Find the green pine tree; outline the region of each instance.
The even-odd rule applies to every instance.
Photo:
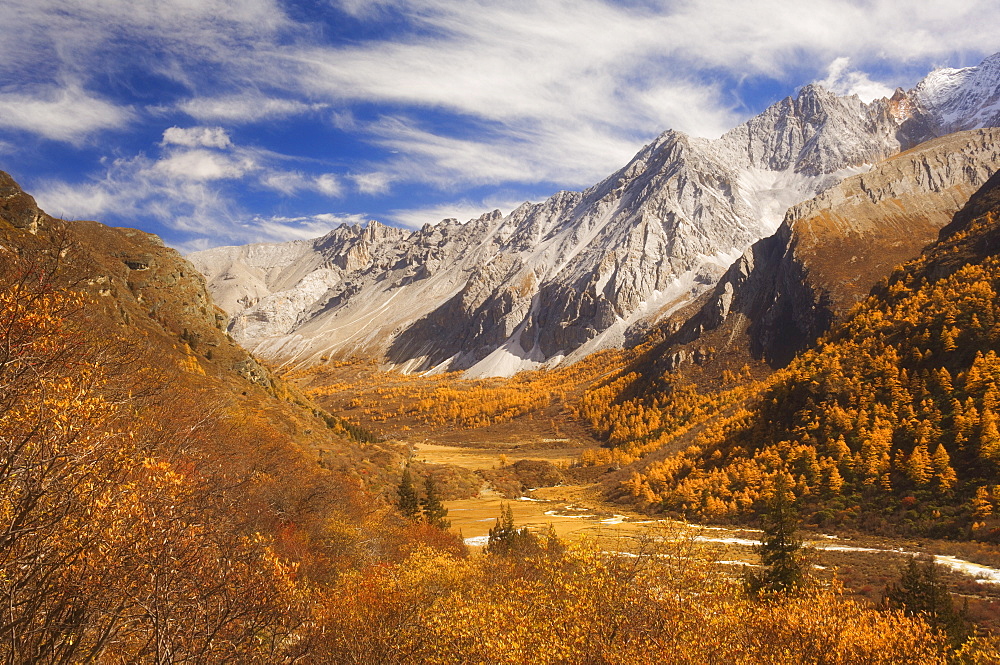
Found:
[[[494,527],[490,529],[488,543],[486,549],[487,553],[507,557],[522,556],[539,551],[540,544],[535,536],[529,532],[527,526],[517,530],[514,524],[512,510],[508,504],[501,504],[501,513]],[[553,531],[550,535],[550,541],[556,538]]]
[[[450,526],[450,521],[446,519],[448,512],[437,493],[436,487],[432,477],[428,476],[425,481],[425,496],[420,502],[426,522],[441,529],[448,529]]]
[[[781,474],[777,480],[774,493],[762,518],[763,535],[760,545],[754,548],[761,561],[761,570],[747,572],[743,579],[749,594],[757,596],[779,593],[787,593],[801,588],[806,580],[802,541],[797,535],[797,515],[790,496],[790,489],[787,477]]]
[[[419,518],[420,514],[420,506],[415,488],[412,481],[412,477],[410,473],[409,466],[404,469],[400,483],[397,489],[398,497],[397,506],[402,514],[409,518],[414,519]]]
[[[923,565],[919,565],[917,557],[911,557],[905,569],[901,572],[899,581],[887,587],[883,597],[883,604],[886,608],[901,610],[909,616],[920,616],[933,627],[943,632],[955,646],[959,645],[970,635],[970,627],[964,611],[957,610],[945,583],[939,578],[938,567],[933,558],[927,558]]]

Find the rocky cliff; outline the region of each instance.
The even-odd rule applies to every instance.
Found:
[[[527,203],[505,216],[497,210],[464,224],[452,219],[408,233],[372,222],[366,228],[342,226],[316,241],[213,249],[189,257],[208,278],[211,290],[233,318],[231,334],[264,357],[295,364],[312,364],[337,354],[363,354],[407,370],[462,369],[473,375],[500,375],[576,357],[600,348],[622,344],[631,332],[688,303],[711,286],[752,243],[773,233],[789,208],[899,152],[958,127],[989,125],[999,120],[993,109],[1000,81],[996,55],[977,68],[935,72],[913,90],[867,104],[854,97],[839,97],[812,84],[715,140],[697,139],[669,130],[641,150],[625,167],[585,192],[561,192],[541,203]]]
[[[775,366],[785,366],[798,351],[815,341],[897,265],[918,255],[924,246],[929,245],[975,192],[1000,168],[1000,129],[961,132],[930,141],[893,157],[807,201],[790,208],[777,233],[754,244],[728,270],[697,311],[675,329],[658,351],[672,369],[684,345],[709,346],[719,352],[736,350]],[[695,353],[688,348],[684,358]]]

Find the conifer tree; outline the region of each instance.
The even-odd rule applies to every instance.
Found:
[[[500,516],[495,525],[489,532],[489,538],[486,551],[490,554],[509,557],[531,553],[538,550],[538,540],[530,533],[527,527],[517,529],[514,524],[512,510],[508,504],[502,504]],[[554,537],[554,531],[549,537]]]
[[[843,478],[835,464],[831,464],[825,474],[823,485],[828,494],[832,496],[836,496],[840,494],[844,484]]]
[[[920,441],[914,448],[907,461],[906,472],[909,479],[917,486],[924,486],[931,480],[932,462],[927,446],[924,441]]]
[[[940,489],[947,490],[954,486],[957,481],[957,476],[951,464],[950,458],[943,444],[939,443],[934,452],[932,458],[932,462],[934,470]]]
[[[982,518],[989,517],[993,512],[993,505],[987,487],[978,487],[972,501],[973,513],[976,518]]]
[[[980,453],[981,457],[988,459],[997,459],[1000,455],[1000,429],[998,429],[997,420],[996,416],[992,410],[984,409],[981,420]]]
[[[420,514],[420,505],[410,472],[408,464],[404,471],[399,485],[397,489],[398,497],[397,505],[400,511],[404,516],[414,519],[419,518]]]
[[[883,604],[888,609],[902,610],[908,616],[922,616],[932,627],[939,629],[947,635],[952,643],[957,646],[962,643],[969,633],[969,626],[964,611],[956,610],[946,584],[939,578],[937,564],[929,557],[923,565],[919,565],[916,557],[911,557],[898,582],[890,585],[884,593]]]
[[[760,556],[762,569],[758,572],[747,572],[744,581],[750,595],[762,595],[791,592],[801,588],[805,582],[805,565],[802,549],[802,541],[796,534],[797,518],[790,494],[789,482],[785,474],[780,474],[777,479],[773,495],[762,517],[763,536],[760,545],[755,548],[755,552]]]
[[[450,521],[446,519],[448,512],[437,493],[436,486],[431,476],[428,476],[425,481],[425,496],[420,502],[426,522],[441,529],[448,529],[450,526]]]

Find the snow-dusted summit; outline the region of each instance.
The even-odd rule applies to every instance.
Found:
[[[254,352],[282,363],[313,364],[338,355],[364,355],[406,370],[463,369],[471,375],[506,375],[625,342],[627,335],[707,290],[752,243],[774,232],[788,208],[924,140],[964,128],[999,125],[1000,53],[975,68],[934,71],[913,90],[865,104],[856,97],[840,97],[812,84],[713,141],[668,131],[643,148],[624,168],[584,192],[560,192],[541,203],[525,203],[506,216],[495,210],[465,224],[452,219],[409,232],[370,222],[366,227],[342,226],[313,241],[217,248],[188,256],[207,277],[215,299],[232,315],[231,334]]]
[[[959,69],[944,68],[934,71],[918,84],[909,96],[913,101],[913,114],[942,135],[962,130],[1000,125],[1000,54],[1000,52],[986,59],[978,66]]]

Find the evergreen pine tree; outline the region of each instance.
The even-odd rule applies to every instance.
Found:
[[[899,581],[887,587],[883,597],[883,603],[886,608],[900,610],[910,616],[920,616],[932,626],[946,634],[951,642],[956,646],[962,643],[969,634],[969,624],[964,611],[956,610],[946,584],[939,579],[937,564],[929,557],[923,565],[919,565],[917,557],[910,557],[906,568],[901,573]]]
[[[540,546],[535,536],[529,532],[527,527],[517,529],[514,524],[512,510],[508,504],[502,504],[500,516],[494,527],[490,529],[486,551],[490,554],[509,557],[532,553],[537,551]],[[555,538],[555,533],[550,532],[550,540]]]
[[[744,580],[748,592],[757,596],[769,594],[790,592],[802,587],[805,582],[805,565],[802,549],[802,540],[796,536],[797,516],[791,499],[788,478],[783,474],[778,476],[774,493],[762,518],[763,535],[760,545],[755,547],[755,552],[759,555],[761,562],[761,571],[751,571],[746,574]]]
[[[419,518],[420,514],[420,506],[415,488],[412,481],[412,477],[410,473],[409,466],[404,469],[400,483],[397,489],[398,499],[397,506],[402,514],[406,517],[414,519]]]
[[[425,481],[425,496],[420,502],[427,523],[442,529],[448,529],[450,526],[450,521],[446,519],[448,512],[437,493],[436,487],[432,477],[428,476]]]

